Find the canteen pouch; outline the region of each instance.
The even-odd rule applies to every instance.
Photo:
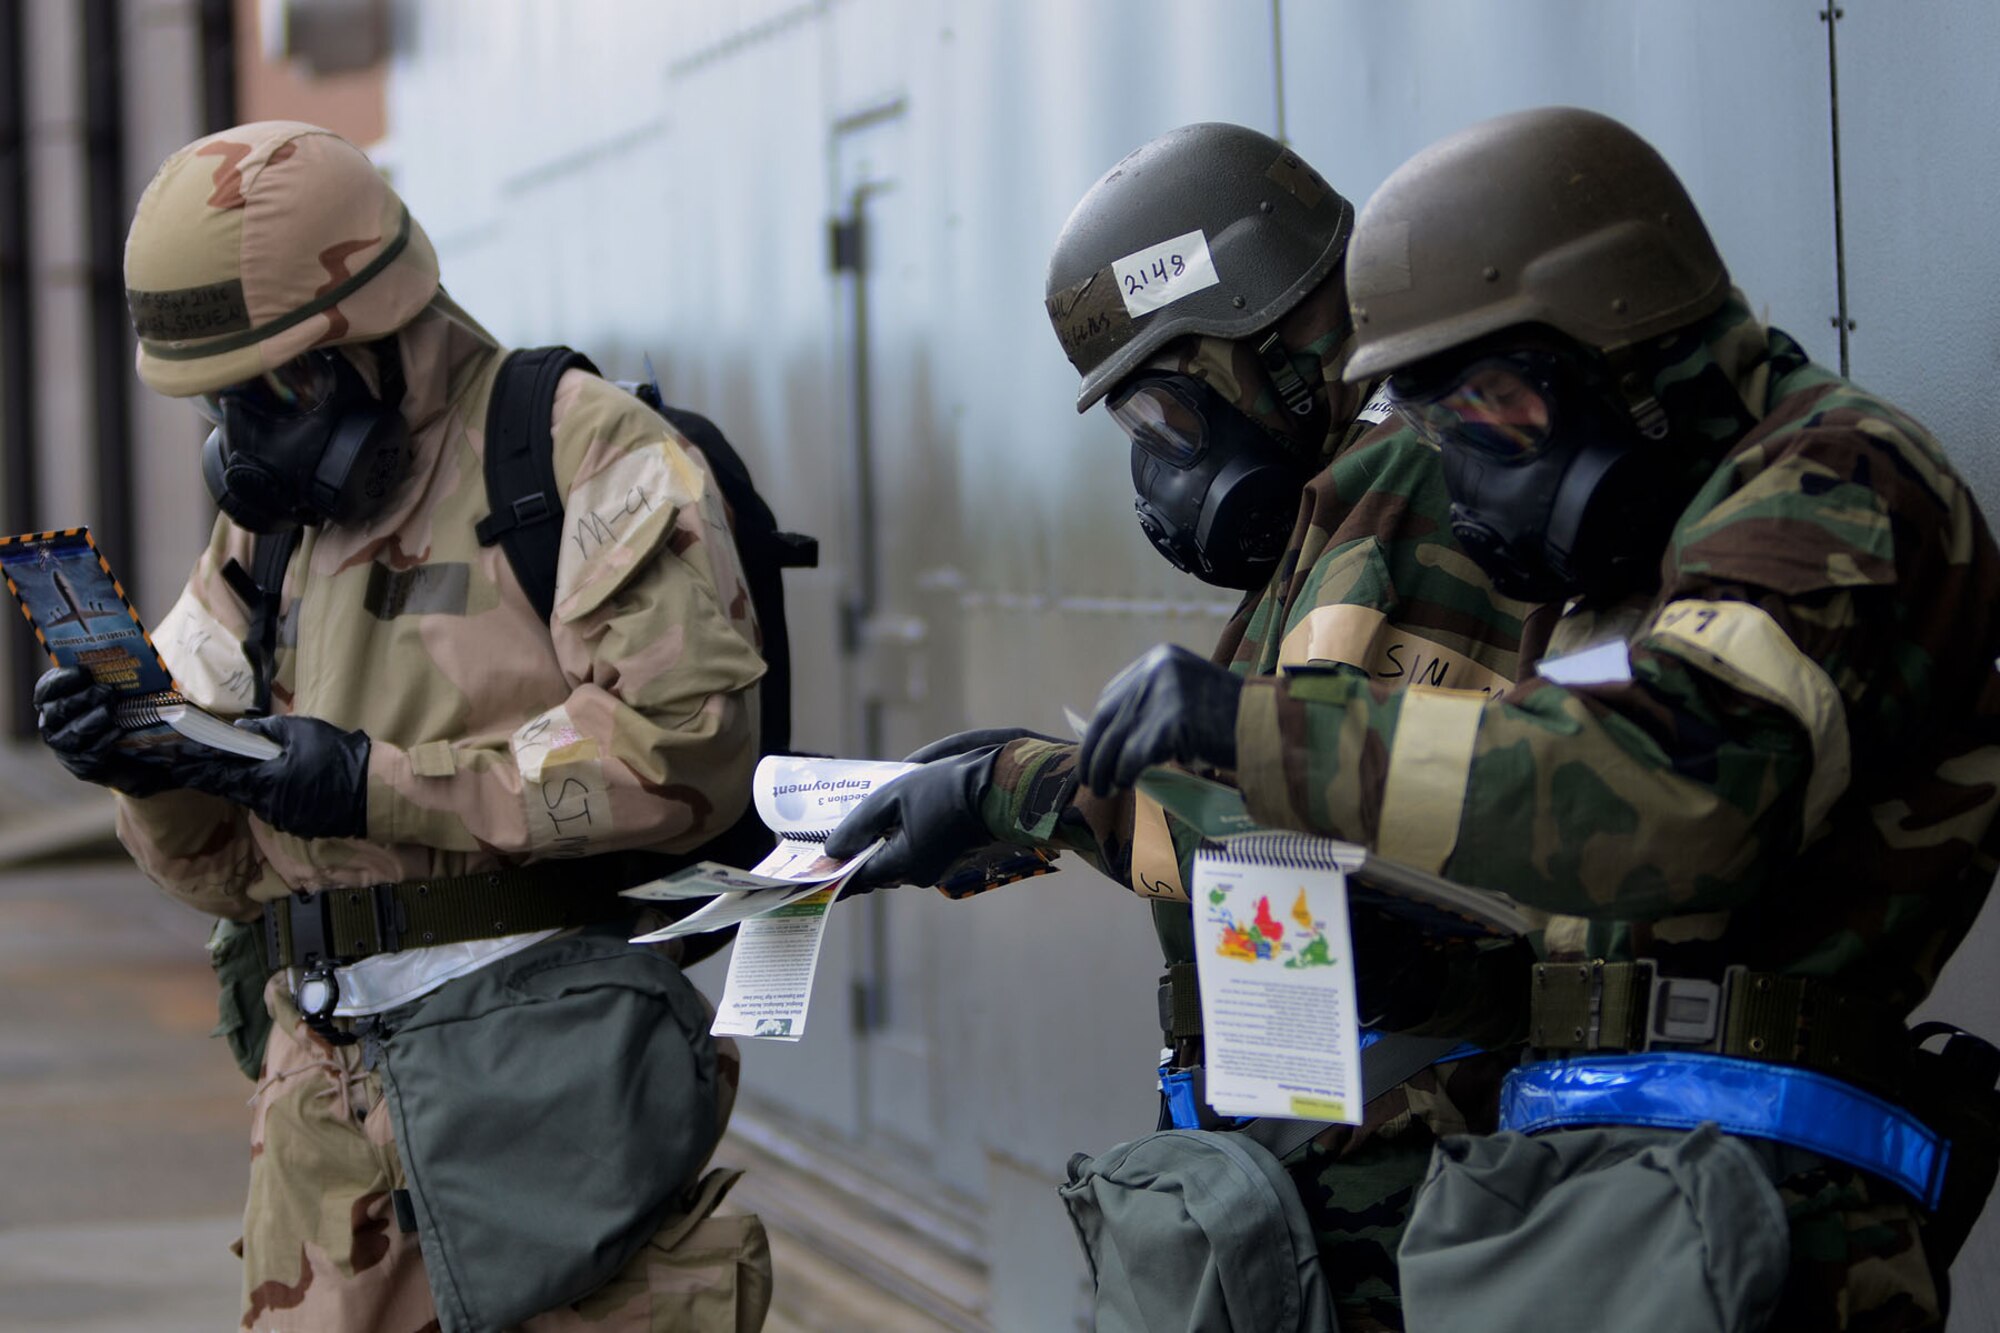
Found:
[[[260,1080],[265,1050],[273,1022],[263,997],[270,971],[264,955],[261,924],[232,921],[218,918],[205,947],[218,983],[218,1022],[209,1036],[224,1038],[241,1072],[253,1082]]]
[[[461,978],[363,1028],[369,1063],[380,1072],[442,1333],[488,1333],[578,1300],[617,1274],[670,1215],[683,1210],[718,1137],[716,1063],[707,1004],[671,961],[614,933],[594,931],[544,941]]]
[[[1788,1218],[1764,1160],[1747,1145],[1706,1123],[1693,1131],[1613,1128],[1445,1137],[1436,1148],[1398,1254],[1404,1313],[1409,1327],[1431,1333],[1537,1333],[1605,1327],[1609,1316],[1623,1333],[1751,1333],[1766,1328],[1784,1289],[1790,1254]]]
[[[1329,1333],[1335,1326],[1332,1299],[1320,1265],[1316,1240],[1295,1186],[1275,1156],[1240,1133],[1168,1129],[1117,1146],[1094,1158],[1078,1153],[1069,1163],[1068,1180],[1058,1190],[1089,1261],[1095,1290],[1094,1311],[1097,1333],[1155,1333],[1184,1329],[1197,1333]]]

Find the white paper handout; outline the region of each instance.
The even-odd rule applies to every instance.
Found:
[[[838,889],[819,887],[782,907],[745,922],[738,932],[721,1000],[711,1030],[712,1034],[796,1041],[803,1035],[826,919]]]
[[[624,896],[651,901],[713,896],[714,901],[665,927],[634,938],[633,943],[650,943],[713,930],[792,905],[817,887],[835,883],[860,865],[873,847],[844,862],[825,855],[824,841],[852,806],[878,786],[917,766],[895,762],[768,756],[760,761],[753,777],[753,797],[760,817],[779,839],[776,848],[748,872],[710,862],[697,863],[665,877],[624,891]]]
[[[748,872],[706,861],[624,892],[624,896],[656,902],[705,897],[712,900],[666,927],[635,937],[633,943],[652,943],[739,924],[723,993],[711,1031],[720,1035],[796,1040],[802,1036],[827,914],[846,878],[882,845],[879,841],[845,861],[826,856],[824,842],[852,806],[877,787],[917,766],[905,763],[771,756],[761,759],[753,778],[753,795],[759,815],[779,839],[773,851]]]
[[[1220,1115],[1271,1116],[1359,1124],[1364,1101],[1345,874],[1359,864],[1360,848],[1302,834],[1258,832],[1201,849],[1195,860],[1193,897],[1209,1103]]]

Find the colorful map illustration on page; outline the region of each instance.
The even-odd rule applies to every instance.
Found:
[[[1222,929],[1216,952],[1220,957],[1247,962],[1280,961],[1285,968],[1300,969],[1334,965],[1337,960],[1332,954],[1324,921],[1314,918],[1304,886],[1300,887],[1288,915],[1291,927],[1279,921],[1272,911],[1270,894],[1256,894],[1247,925],[1241,922],[1231,902],[1232,895],[1248,901],[1250,894],[1235,895],[1219,884],[1207,893],[1209,921]]]

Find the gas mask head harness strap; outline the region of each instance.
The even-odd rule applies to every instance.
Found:
[[[1547,328],[1511,328],[1396,372],[1386,382],[1391,403],[1412,428],[1442,451],[1442,468],[1452,499],[1453,534],[1504,595],[1535,601],[1610,595],[1643,585],[1657,565],[1668,529],[1680,509],[1689,462],[1676,451],[1668,414],[1651,392],[1652,372],[1641,351],[1629,348],[1607,355]]]
[[[219,508],[242,528],[259,534],[324,523],[355,525],[378,512],[402,477],[409,453],[409,435],[400,410],[405,382],[394,336],[367,344],[378,370],[382,392],[376,395],[343,349],[317,348],[258,377],[198,398],[198,408],[214,425],[201,453],[204,479]]]
[[[1143,532],[1159,553],[1178,568],[1214,585],[1245,590],[1266,584],[1280,560],[1296,518],[1301,494],[1313,471],[1292,447],[1260,426],[1199,377],[1163,370],[1148,370],[1124,380],[1108,402],[1110,413],[1130,439],[1135,505]]]

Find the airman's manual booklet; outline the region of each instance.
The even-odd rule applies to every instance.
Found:
[[[1324,853],[1346,865],[1353,900],[1410,923],[1432,935],[1505,937],[1530,933],[1540,924],[1505,893],[1459,884],[1435,874],[1374,855],[1358,845],[1315,835],[1288,835],[1321,845]],[[1250,818],[1239,789],[1175,768],[1155,765],[1141,775],[1137,787],[1206,838],[1231,843],[1247,836],[1269,836],[1274,832]]]
[[[0,573],[51,661],[57,666],[81,668],[116,692],[114,715],[123,730],[120,746],[144,750],[186,740],[251,759],[275,758],[282,749],[268,738],[234,727],[184,699],[123,589],[85,527],[0,538]]]
[[[1193,901],[1209,1103],[1218,1114],[1360,1123],[1363,1103],[1356,996],[1347,907],[1347,875],[1361,863],[1361,849],[1304,834],[1260,833],[1204,845],[1195,855]]]
[[[844,862],[825,855],[824,841],[850,809],[877,787],[917,766],[903,763],[769,755],[759,762],[752,782],[758,815],[779,839],[775,850],[747,872],[705,861],[624,893],[648,901],[710,896],[711,902],[664,928],[635,938],[635,944],[665,940],[741,922],[712,1033],[718,1035],[764,1037],[795,1041],[802,1037],[828,911],[845,880],[881,843]]]

